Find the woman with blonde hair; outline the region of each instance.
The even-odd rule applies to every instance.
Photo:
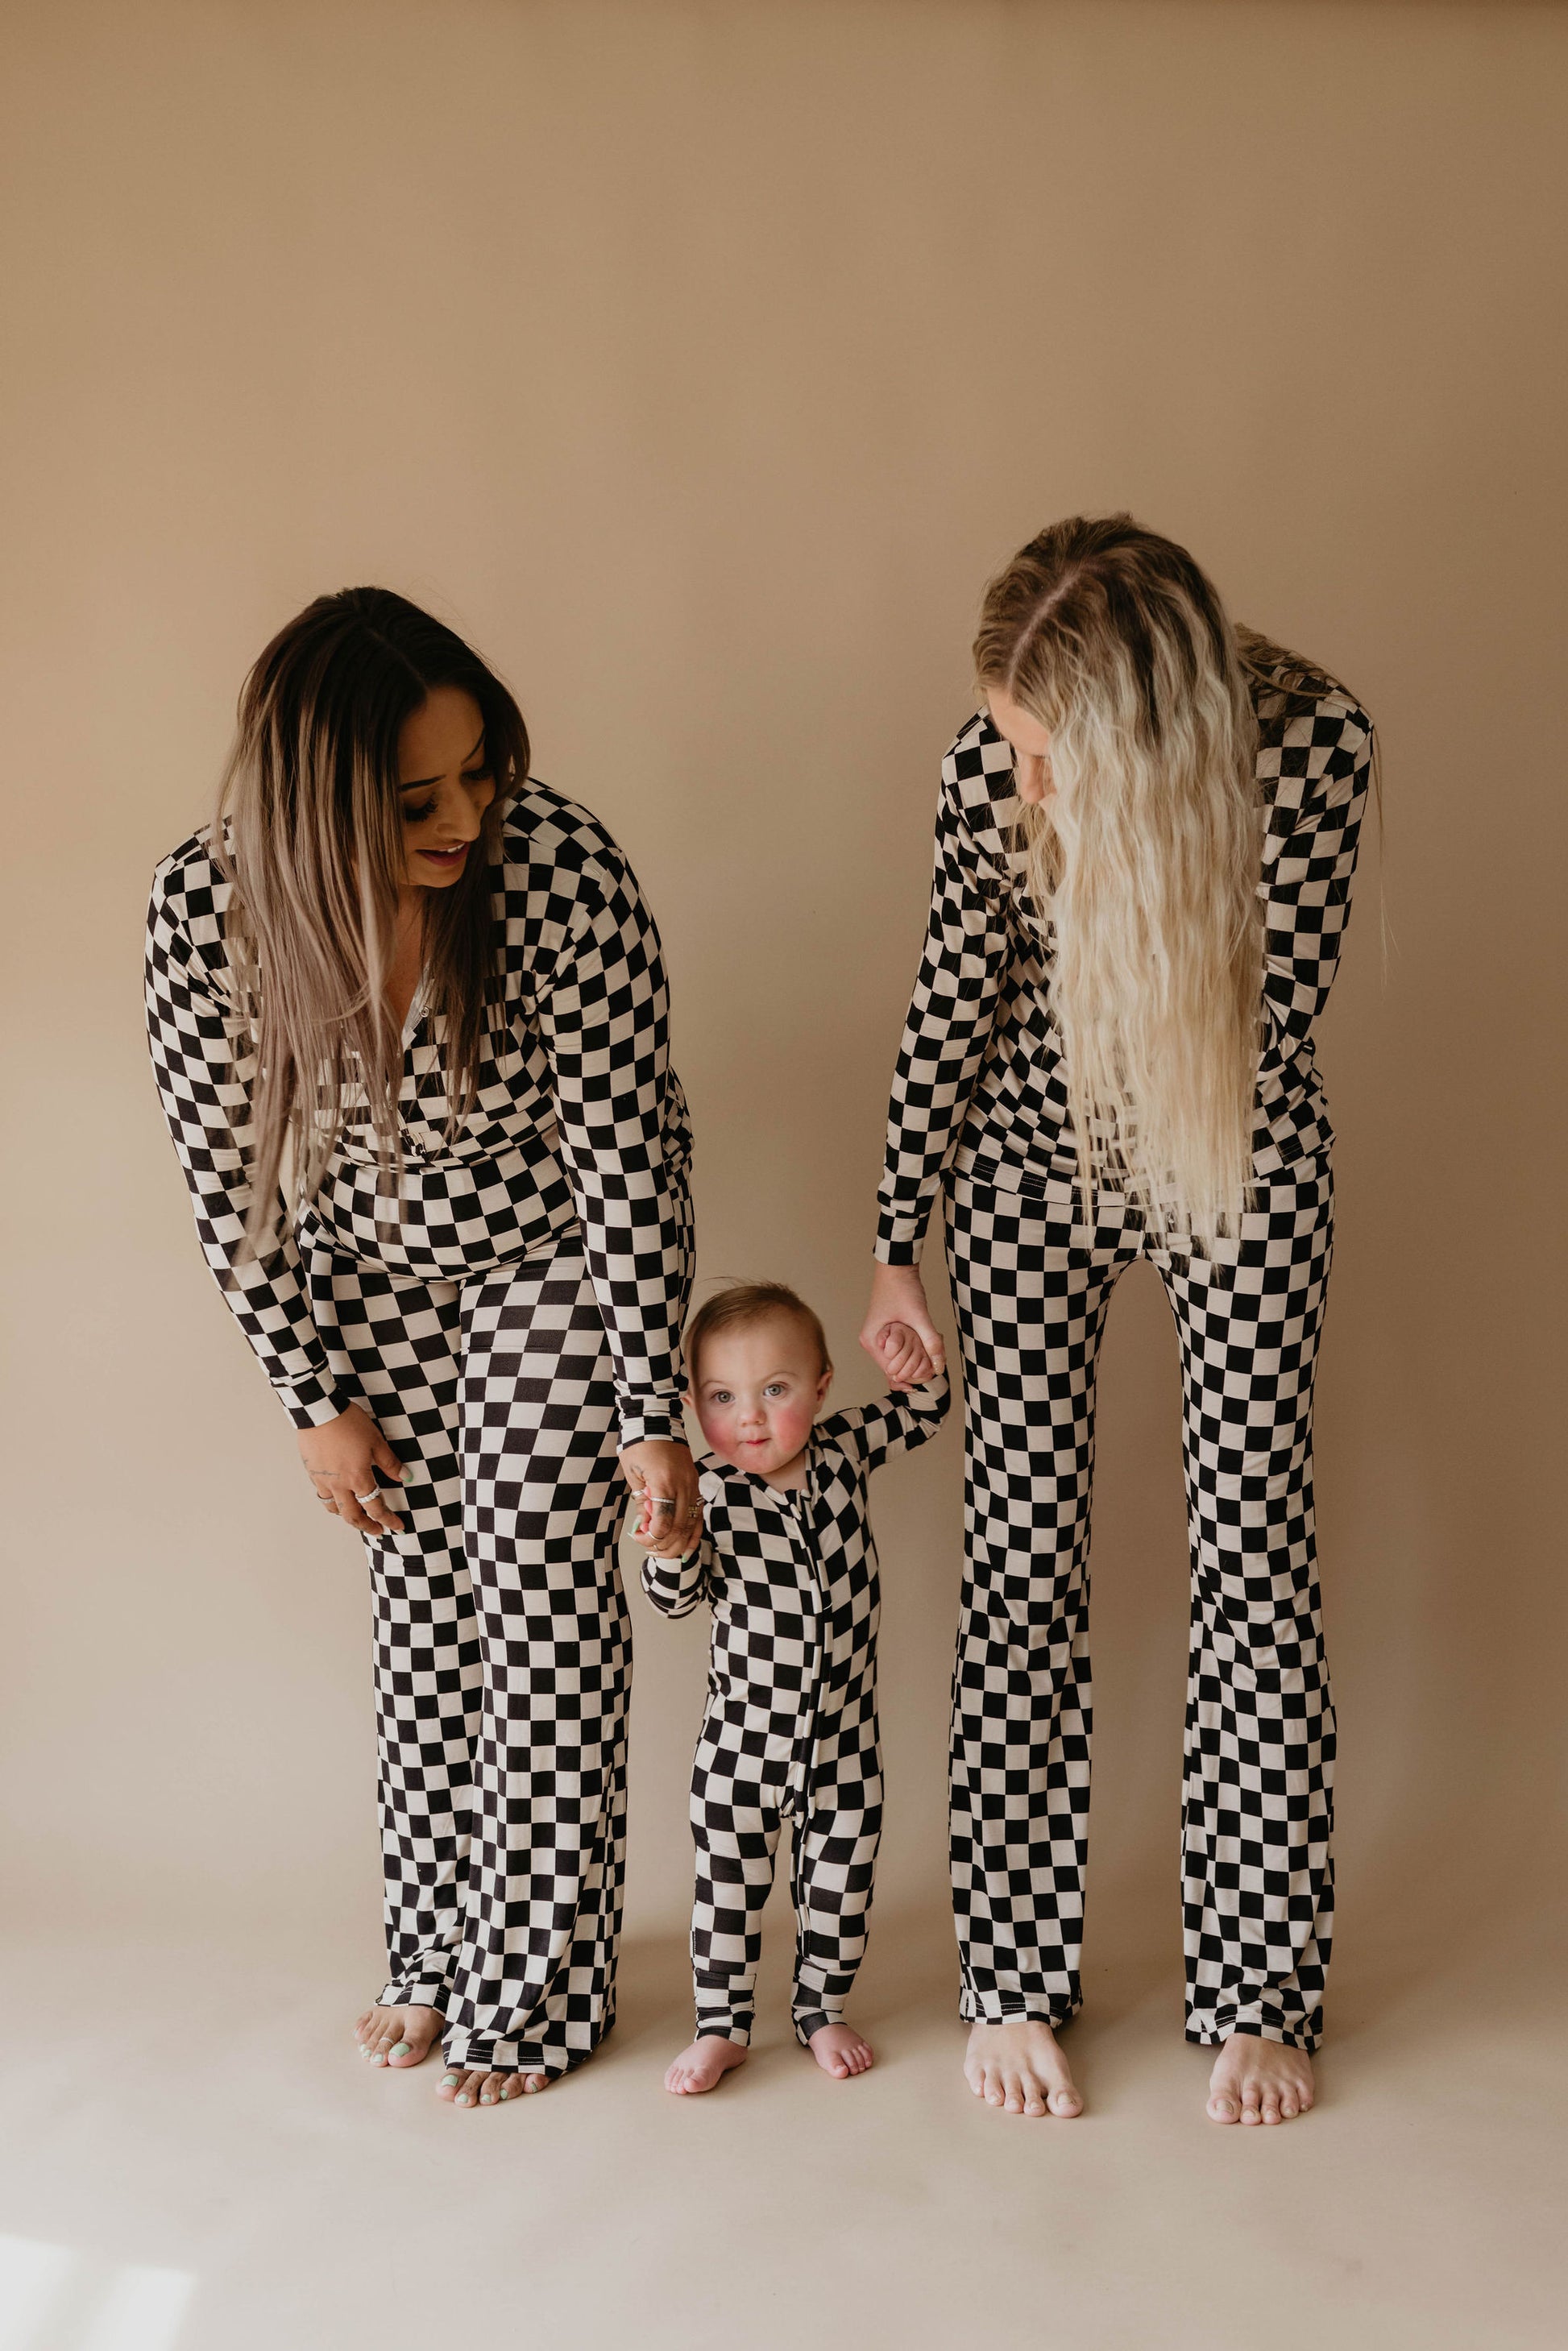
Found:
[[[218,814],[157,868],[148,925],[147,1005],[154,1071],[208,1262],[290,1419],[319,1503],[363,1536],[372,1586],[389,1979],[356,2032],[371,2064],[417,2064],[444,2032],[444,2098],[472,2108],[538,2089],[590,2055],[612,2022],[622,1875],[629,1628],[615,1552],[625,1480],[643,1494],[640,1533],[695,1526],[697,1488],[681,1418],[680,1338],[691,1268],[685,1104],[667,1056],[667,1000],[657,935],[623,855],[591,814],[529,777],[528,733],[511,694],[454,632],[392,592],[361,588],[318,599],[277,635],[248,674]]]
[[[1191,556],[1124,516],[1065,520],[1039,534],[989,585],[974,653],[982,704],[944,761],[930,925],[894,1081],[873,1289],[862,1343],[884,1361],[891,1325],[913,1327],[925,1357],[897,1369],[915,1380],[943,1360],[917,1264],[939,1187],[966,1384],[966,1573],[954,1687],[951,1859],[972,2089],[1005,2111],[1073,2116],[1082,2105],[1053,2032],[1079,2009],[1091,1724],[1086,1581],[1097,1349],[1113,1282],[1140,1256],[1158,1268],[1179,1327],[1193,1587],[1181,1865],[1188,2040],[1217,2048],[1207,2111],[1216,2122],[1279,2123],[1310,2108],[1331,1931],[1333,1720],[1322,1635],[1312,1510],[1312,1386],[1332,1248],[1331,1134],[1311,1045],[1343,935],[1374,747],[1368,717],[1325,672],[1232,622]]]

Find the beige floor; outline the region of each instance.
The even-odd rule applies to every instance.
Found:
[[[749,2069],[705,2102],[669,2100],[659,2076],[685,2028],[681,1951],[673,1941],[628,1943],[619,2030],[586,2072],[526,2105],[459,2116],[434,2105],[432,2074],[371,2076],[350,2053],[346,2025],[360,1983],[353,1955],[321,1958],[293,1930],[265,1959],[214,1949],[15,1949],[6,1973],[23,2019],[9,2039],[0,2178],[0,2351],[437,2351],[464,2341],[689,2351],[988,2345],[1097,2351],[1312,2351],[1368,2345],[1381,2351],[1536,2351],[1567,2337],[1561,2247],[1568,2053],[1542,1938],[1505,1961],[1418,1969],[1365,1956],[1340,1971],[1322,2105],[1307,2122],[1267,2133],[1215,2130],[1201,2119],[1204,2060],[1180,2040],[1175,1976],[1163,1953],[1134,1960],[1113,1918],[1099,1938],[1120,1959],[1090,1970],[1091,2007],[1072,2036],[1092,2112],[1075,2126],[1005,2119],[980,2107],[961,2086],[944,1922],[883,1916],[859,2012],[881,2053],[876,2073],[853,2085],[829,2084],[787,2040],[779,2010],[782,1915],[775,1918],[768,2023]]]

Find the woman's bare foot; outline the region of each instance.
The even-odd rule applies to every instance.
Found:
[[[743,2064],[748,2053],[747,2046],[719,2035],[703,2035],[695,2040],[673,2063],[664,2075],[664,2088],[675,2095],[695,2095],[711,2091],[727,2072]]]
[[[1075,2117],[1082,2111],[1082,2101],[1048,2022],[1020,2020],[1003,2023],[977,2022],[971,2028],[965,2061],[965,2074],[974,2094],[1005,2111],[1033,2116]]]
[[[873,2051],[861,2035],[846,2023],[834,2023],[821,2027],[810,2036],[807,2046],[819,2065],[834,2078],[847,2078],[869,2070],[873,2063]]]
[[[363,2014],[356,2025],[355,2033],[361,2057],[373,2065],[404,2068],[420,2064],[437,2040],[444,2020],[440,2011],[429,2006],[383,2005],[377,2003]]]
[[[549,2076],[542,2073],[509,2074],[486,2073],[483,2070],[447,2066],[437,2086],[436,2096],[459,2107],[474,2107],[505,2103],[516,2096],[534,2094],[547,2087]]]
[[[1238,2032],[1223,2043],[1212,2072],[1207,2110],[1209,2118],[1218,2124],[1278,2124],[1309,2111],[1315,2100],[1312,2064],[1306,2052]]]

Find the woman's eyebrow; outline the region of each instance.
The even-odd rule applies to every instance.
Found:
[[[442,780],[442,776],[437,776],[399,783],[398,789],[402,792],[428,789]],[[465,768],[484,747],[485,732],[482,726],[480,735],[474,746],[460,762],[460,766]]]

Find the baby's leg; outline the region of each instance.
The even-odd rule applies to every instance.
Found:
[[[678,2095],[707,2091],[747,2057],[754,2018],[755,1981],[760,1953],[760,1919],[771,1887],[780,1821],[774,1792],[732,1775],[735,1759],[720,1746],[726,1726],[705,1727],[695,1768],[690,1808],[697,1865],[691,1941],[696,2019],[695,2037],[666,2072],[665,2086]]]
[[[871,2045],[844,2020],[842,2012],[864,1953],[882,1816],[882,1781],[873,1761],[871,1767],[846,1785],[841,1780],[831,1803],[817,1802],[798,1827],[794,1846],[793,1886],[797,1922],[797,1947],[793,2017],[797,2037],[827,2073],[841,2080],[868,2070],[874,2060]]]

